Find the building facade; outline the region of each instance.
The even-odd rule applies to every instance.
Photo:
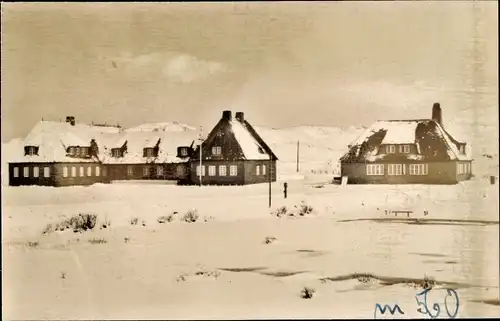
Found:
[[[30,185],[59,186],[90,185],[96,183],[108,183],[119,180],[171,180],[184,185],[200,184],[200,173],[202,173],[202,184],[229,185],[238,185],[276,181],[276,157],[250,124],[243,119],[243,113],[237,113],[237,119],[232,120],[230,111],[225,111],[223,117],[202,145],[202,167],[200,167],[199,146],[195,150],[193,146],[196,134],[194,130],[178,131],[124,131],[118,126],[100,126],[77,124],[74,117],[68,116],[65,123],[42,121],[36,125],[24,141],[24,151],[20,151],[9,164],[9,185],[14,186]]]
[[[439,103],[434,103],[432,110],[432,119],[426,119],[377,121],[364,132],[353,144],[349,145],[349,151],[340,159],[341,167],[341,176],[347,177],[348,183],[357,184],[453,184],[472,178],[472,161],[469,148],[465,142],[458,141],[444,129],[442,121],[442,111]]]

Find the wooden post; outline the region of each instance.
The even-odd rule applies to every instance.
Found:
[[[202,145],[203,141],[201,140],[201,136],[200,138],[200,148],[199,146],[200,150],[199,157],[200,157],[199,164],[199,168],[200,174],[199,172],[200,188],[202,185]]]
[[[299,141],[297,141],[297,158],[296,163],[297,161],[296,167],[297,165],[296,171],[299,172]]]
[[[271,191],[272,173],[272,159],[270,153],[269,155],[269,168],[268,172],[269,180],[269,207],[270,209],[272,205],[271,196]]]

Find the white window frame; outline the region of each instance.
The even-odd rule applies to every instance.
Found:
[[[205,165],[202,165],[201,168],[201,176],[205,176],[206,172],[205,167]],[[200,176],[200,165],[197,165],[196,168],[196,175],[199,176]]]
[[[13,176],[14,178],[18,178],[19,176],[19,167],[13,167]]]
[[[37,166],[33,167],[33,177],[38,178],[40,173],[39,172],[39,168],[40,167]]]
[[[260,174],[260,165],[256,165],[256,175],[259,176]]]
[[[76,171],[76,167],[74,166],[72,166],[71,169],[71,175],[72,177],[76,177],[77,176],[76,173],[77,175]]]
[[[88,177],[92,176],[92,167],[90,166],[87,167],[87,171],[86,175],[87,174],[86,176]]]
[[[428,164],[410,164],[409,167],[409,174],[413,176],[417,176],[428,175]]]
[[[49,178],[50,176],[50,167],[46,167],[48,166],[44,167],[44,176],[45,178]]]
[[[366,167],[366,175],[371,176],[383,176],[384,174],[384,164],[367,164]]]
[[[216,167],[215,165],[211,165],[209,166],[208,167],[208,172],[209,176],[216,176]]]
[[[98,176],[100,176],[100,168],[101,167],[97,166],[95,168],[95,174],[96,178]]]
[[[266,175],[266,166],[264,163],[262,166],[262,175]]]
[[[133,176],[134,170],[135,169],[131,166],[127,166],[127,175],[129,176]]]
[[[83,166],[80,166],[79,171],[79,175],[80,177],[84,177],[85,171]]]
[[[399,176],[403,175],[403,164],[388,164],[387,173],[391,176]]]
[[[394,154],[396,150],[395,145],[387,145],[386,148],[386,153],[389,154]]]
[[[68,168],[69,167],[65,166],[63,168],[63,177],[68,177]]]
[[[164,170],[163,166],[159,165],[157,167],[157,176],[163,176],[164,174]]]
[[[213,146],[212,149],[212,155],[221,155],[221,147],[219,146]]]
[[[225,165],[219,165],[219,176],[227,176],[227,166]]]
[[[236,165],[230,165],[230,176],[237,176],[238,174],[238,166]]]
[[[400,145],[399,147],[399,151],[400,153],[404,153],[406,154],[410,153],[410,146],[406,144],[404,145]]]

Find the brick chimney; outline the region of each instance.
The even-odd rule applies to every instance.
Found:
[[[436,121],[438,123],[442,126],[443,126],[442,119],[442,111],[440,105],[441,104],[437,102],[433,104],[432,113],[432,120]]]
[[[236,112],[235,117],[239,122],[243,123],[245,121],[244,118],[244,113],[242,112]]]
[[[227,111],[223,111],[222,115],[222,119],[229,120],[229,121],[232,120],[232,114],[230,110],[225,110]]]
[[[75,117],[73,116],[67,116],[66,119],[66,123],[70,123],[73,126],[75,126]]]

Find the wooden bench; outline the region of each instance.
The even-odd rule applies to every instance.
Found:
[[[385,212],[387,216],[388,211],[390,215],[390,213],[394,213],[396,217],[399,214],[406,213],[408,218],[412,212],[413,214],[413,211],[409,210],[390,210]]]

